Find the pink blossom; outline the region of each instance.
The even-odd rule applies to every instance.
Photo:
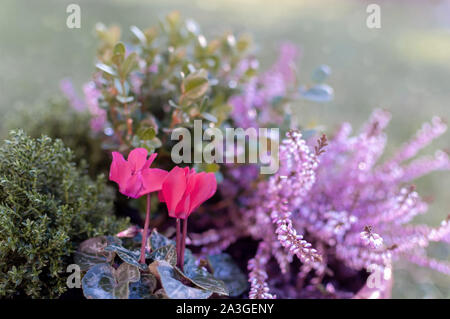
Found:
[[[127,162],[119,152],[112,152],[113,159],[110,170],[110,179],[119,185],[119,191],[123,194],[133,198],[138,198],[149,193],[161,190],[162,184],[167,174],[167,172],[163,170],[149,167],[157,156],[156,152],[152,154],[148,160],[147,157],[147,150],[143,148],[136,148],[130,152]]]
[[[217,185],[216,179],[214,173],[206,173],[204,172],[196,173],[194,169],[184,168],[185,169],[175,166],[168,174],[162,185],[162,189],[159,193],[159,200],[166,203],[170,217],[176,218],[185,219],[204,202],[208,199],[213,196],[216,191]]]

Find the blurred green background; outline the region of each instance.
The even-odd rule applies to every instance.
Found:
[[[125,39],[132,37],[127,27],[134,25],[144,28],[156,23],[157,19],[174,10],[180,11],[184,16],[198,21],[206,35],[216,35],[228,30],[251,33],[255,41],[255,53],[261,60],[264,68],[275,60],[279,44],[285,41],[293,42],[301,48],[302,56],[298,66],[301,82],[308,82],[315,67],[324,63],[333,68],[329,83],[335,90],[335,101],[325,104],[301,103],[293,106],[302,124],[313,122],[324,124],[327,131],[332,131],[340,122],[349,121],[357,129],[376,107],[386,108],[393,113],[393,119],[388,130],[389,142],[388,152],[397,147],[416,131],[422,123],[435,115],[448,118],[450,93],[450,2],[446,1],[324,1],[280,0],[274,1],[252,0],[194,0],[190,1],[172,0],[68,0],[2,0],[0,6],[0,126],[3,136],[5,119],[21,107],[34,108],[59,92],[59,80],[70,76],[81,95],[80,85],[89,78],[94,69],[96,42],[94,27],[97,22],[121,25]],[[450,279],[433,271],[400,263],[396,264],[394,298],[450,298]],[[434,197],[429,214],[416,219],[434,226],[450,212],[450,173],[433,173],[417,182],[420,195]],[[366,8],[369,3],[378,3],[381,8],[381,29],[369,29],[366,25]],[[71,2],[81,6],[81,29],[67,29],[66,24],[66,8]],[[444,245],[432,245],[429,255],[446,260],[450,260],[450,249]],[[431,154],[437,147],[450,148],[449,132],[426,151]]]

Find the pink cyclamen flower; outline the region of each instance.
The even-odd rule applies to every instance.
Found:
[[[167,174],[167,176],[163,183],[159,196],[160,201],[166,203],[170,217],[176,218],[185,219],[204,202],[213,196],[217,188],[217,184],[215,176],[213,173],[206,173],[204,172],[196,173],[194,169],[175,167]]]
[[[128,161],[118,152],[112,152],[113,160],[110,169],[110,179],[119,185],[119,191],[123,194],[133,198],[138,198],[149,193],[161,190],[162,184],[167,174],[167,171],[160,169],[149,167],[157,156],[156,152],[150,155],[149,159],[147,159],[147,150],[143,148],[136,148],[129,153]]]

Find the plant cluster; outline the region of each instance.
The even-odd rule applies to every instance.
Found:
[[[184,21],[177,12],[168,15],[158,26],[143,30],[132,26],[133,39],[129,42],[120,42],[120,28],[97,25],[97,31],[101,42],[97,55],[98,62],[92,80],[83,86],[84,101],[77,98],[70,84],[64,82],[63,91],[75,111],[90,113],[90,134],[99,140],[104,150],[114,150],[109,179],[118,184],[120,193],[132,198],[148,198],[144,228],[132,227],[123,232],[99,232],[99,236],[87,240],[79,246],[75,259],[85,272],[82,289],[87,298],[207,298],[213,295],[247,296],[247,286],[242,282],[243,274],[229,256],[241,256],[235,260],[248,266],[249,298],[309,298],[388,297],[392,280],[392,261],[401,258],[450,274],[448,262],[427,258],[425,249],[431,241],[449,242],[450,227],[447,219],[438,227],[411,224],[412,217],[427,212],[427,205],[410,184],[416,178],[435,170],[448,170],[450,166],[446,152],[437,152],[436,156],[411,160],[419,150],[445,131],[447,126],[437,118],[422,128],[413,140],[403,146],[393,158],[383,163],[379,161],[387,140],[384,130],[391,116],[385,111],[377,110],[358,135],[352,136],[350,125],[346,123],[330,138],[313,130],[302,129],[291,117],[290,102],[301,99],[324,103],[332,99],[333,91],[325,82],[331,70],[322,65],[313,73],[311,87],[301,86],[298,82],[295,67],[298,51],[290,44],[281,45],[279,60],[266,71],[260,71],[258,61],[250,52],[250,38],[245,35],[236,37],[230,33],[209,41],[192,20]],[[278,127],[286,137],[280,146],[280,170],[272,176],[259,176],[259,166],[241,164],[176,166],[170,159],[171,133],[180,128],[192,128],[195,119],[203,119],[203,126],[223,129],[230,127]],[[158,199],[168,208],[157,230],[150,230],[150,197],[152,192],[158,192]],[[62,167],[55,175],[75,188],[69,167]],[[368,285],[368,271],[383,275],[375,285]],[[189,223],[195,231],[187,235],[187,219],[193,211],[199,212]],[[167,217],[176,218],[176,230],[167,225]],[[241,247],[249,240],[256,245],[248,250]],[[65,189],[61,184],[56,183],[59,192]],[[89,205],[96,205],[102,201],[92,200]],[[41,184],[51,186],[51,178]],[[34,176],[34,168],[26,173]],[[10,207],[9,216],[16,211]],[[128,154],[127,161],[120,153]]]
[[[67,289],[66,284],[67,275],[66,269],[71,260],[71,256],[80,242],[90,237],[117,232],[126,228],[129,223],[125,220],[119,222],[112,213],[112,204],[115,194],[105,185],[105,178],[101,175],[94,181],[87,175],[85,167],[77,167],[72,161],[75,155],[59,140],[53,141],[46,136],[36,139],[30,138],[22,131],[12,131],[9,138],[5,140],[0,148],[0,256],[0,297],[27,296],[35,298],[57,297]]]
[[[91,299],[152,299],[156,298],[185,299],[206,299],[213,295],[234,296],[240,296],[247,288],[246,277],[233,261],[229,255],[225,253],[206,256],[197,260],[188,248],[184,253],[184,260],[182,270],[177,263],[176,243],[165,236],[153,230],[148,238],[148,249],[145,253],[145,260],[149,260],[149,265],[140,262],[140,252],[138,247],[142,238],[141,234],[131,231],[120,234],[121,239],[117,237],[105,236],[92,238],[82,243],[75,256],[75,260],[82,270],[86,271],[82,281],[83,292],[86,298]]]

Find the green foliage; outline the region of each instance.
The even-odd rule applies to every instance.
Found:
[[[100,172],[105,173],[109,166],[110,160],[107,153],[102,150],[101,143],[101,139],[92,135],[89,123],[90,119],[90,115],[86,112],[78,112],[71,107],[66,99],[54,98],[43,105],[36,105],[30,108],[24,108],[19,110],[7,119],[6,128],[10,130],[21,128],[25,128],[28,135],[34,138],[38,138],[42,135],[46,135],[53,139],[57,138],[62,139],[65,145],[73,151],[75,162],[80,163],[84,159],[89,165],[89,173],[93,178]]]
[[[184,20],[178,12],[172,12],[155,26],[142,30],[135,26],[130,27],[132,36],[125,46],[121,39],[121,31],[116,25],[108,28],[101,24],[96,25],[100,43],[97,54],[97,71],[94,77],[97,89],[101,92],[99,105],[107,111],[108,126],[113,128],[115,133],[110,139],[108,147],[125,152],[134,147],[144,147],[153,152],[157,148],[171,146],[160,142],[167,140],[172,130],[180,126],[191,128],[194,119],[204,119],[211,125],[219,126],[226,119],[231,108],[228,104],[229,97],[237,92],[238,83],[245,83],[252,74],[242,74],[238,63],[249,56],[247,52],[250,45],[250,39],[246,34],[236,37],[228,32],[214,39],[207,40],[193,20]],[[164,162],[163,158],[166,150],[161,151],[158,160]]]
[[[104,176],[99,176],[94,182],[85,172],[85,167],[78,168],[72,161],[74,157],[72,151],[64,146],[61,140],[54,141],[46,136],[36,139],[30,138],[22,131],[12,131],[9,137],[0,148],[0,297],[28,296],[34,298],[55,298],[66,290],[66,266],[71,263],[71,256],[78,243],[92,236],[115,233],[127,227],[128,221],[118,221],[112,214],[113,192],[106,186]]]
[[[150,262],[150,266],[139,264],[139,251],[135,249],[133,242],[128,242],[130,249],[124,248],[121,239],[102,236],[90,239],[82,243],[76,254],[84,257],[75,260],[85,270],[86,256],[89,256],[90,268],[84,276],[82,282],[84,294],[87,298],[102,299],[143,299],[160,298],[183,299],[203,299],[208,298],[214,294],[236,296],[242,294],[247,288],[246,277],[233,262],[230,256],[225,254],[209,256],[208,261],[198,261],[188,248],[185,252],[185,262],[183,271],[176,267],[176,255],[174,242],[153,229],[149,239],[151,252],[146,254],[146,260]],[[213,270],[213,274],[204,267],[208,264]],[[111,257],[111,253],[115,254],[119,258]],[[159,290],[155,290],[159,286],[163,288]],[[133,240],[138,242],[138,237]]]

